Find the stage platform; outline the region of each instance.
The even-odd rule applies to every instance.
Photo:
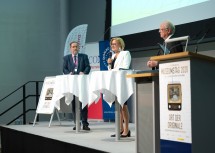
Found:
[[[71,129],[74,127],[73,121],[62,121],[60,126],[59,121],[53,121],[50,127],[48,128],[49,122],[41,122],[37,123],[34,127],[31,125],[11,125],[7,126],[1,125],[1,139],[2,153],[16,152],[29,153],[39,152],[41,153],[54,152],[58,153],[77,152],[94,152],[92,153],[100,152],[123,153],[135,153],[135,125],[132,123],[128,124],[131,131],[131,137],[121,138],[117,142],[114,137],[110,137],[110,135],[115,133],[115,123],[113,122],[93,121],[89,121],[91,131],[85,131],[81,130],[78,134],[77,132]]]

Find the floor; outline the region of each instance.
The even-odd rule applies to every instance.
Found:
[[[75,126],[74,125],[72,121],[62,121],[61,124],[57,121],[53,121],[50,127],[48,122],[42,122],[36,123],[34,127],[31,125],[11,125],[6,127],[9,128],[24,132],[33,134],[65,142],[96,149],[107,152],[118,153],[134,153],[135,151],[135,125],[132,123],[128,124],[131,132],[131,137],[124,138],[120,138],[120,140],[116,141],[115,138],[109,136],[112,134],[114,134],[115,130],[115,123],[113,122],[93,121],[89,121],[89,127],[92,129],[89,131],[85,131],[81,130],[78,134],[77,132],[71,129]]]

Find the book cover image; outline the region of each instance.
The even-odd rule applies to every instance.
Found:
[[[45,99],[46,100],[52,100],[53,94],[53,88],[48,88],[46,92]]]
[[[170,83],[172,84],[168,84],[167,87],[167,92],[168,96],[167,94],[168,100],[168,110],[173,110],[180,111],[182,108],[182,88],[180,83]]]

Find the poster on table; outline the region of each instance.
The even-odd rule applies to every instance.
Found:
[[[177,62],[173,62],[161,64],[159,66],[159,72],[160,94],[160,137],[162,140],[166,140],[178,142],[190,143],[192,142],[191,131],[191,105],[190,72],[190,61],[179,61]]]
[[[55,102],[56,102],[53,97],[54,97],[54,93],[55,81],[56,77],[46,77],[44,80],[43,86],[41,92],[40,96],[39,101],[36,112],[38,114],[52,114],[54,111],[55,106]]]

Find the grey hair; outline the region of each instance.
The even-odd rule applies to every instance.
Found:
[[[175,28],[174,24],[169,21],[164,21],[163,24],[164,24],[166,28],[170,29],[172,35],[173,34],[175,33]]]

